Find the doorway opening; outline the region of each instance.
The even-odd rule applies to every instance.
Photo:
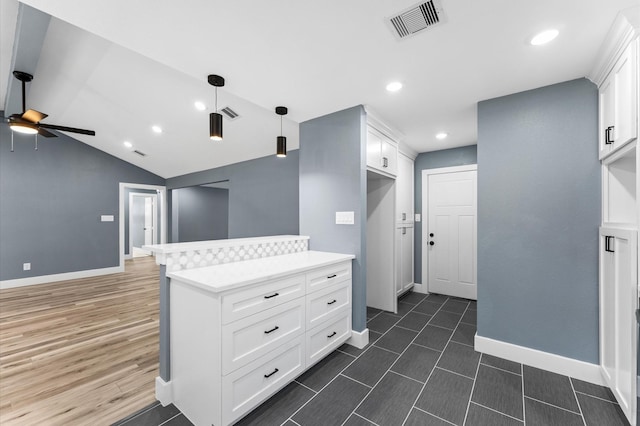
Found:
[[[129,192],[129,209],[128,256],[133,258],[140,257],[149,256],[153,253],[144,249],[144,246],[156,244],[158,240],[158,234],[160,230],[157,224],[158,220],[157,193],[149,193]]]
[[[125,267],[125,259],[130,259],[134,257],[134,253],[145,254],[142,250],[142,246],[152,244],[165,244],[167,236],[167,206],[166,187],[162,186],[130,183],[120,183],[119,194],[119,267],[123,272]]]

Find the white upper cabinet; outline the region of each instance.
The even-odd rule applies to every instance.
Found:
[[[599,89],[600,124],[599,129],[599,157],[601,160],[629,142],[637,138],[637,113],[638,93],[637,89],[638,71],[638,39],[629,43],[615,63],[609,74]]]
[[[414,221],[414,161],[410,158],[401,153],[398,156],[398,172],[396,180],[396,222],[399,224],[412,224]]]
[[[390,176],[397,176],[398,149],[397,144],[388,137],[371,126],[368,126],[367,133],[367,165],[368,169]]]

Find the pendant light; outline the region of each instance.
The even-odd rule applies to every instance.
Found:
[[[283,120],[282,116],[288,113],[288,108],[283,106],[279,106],[275,108],[276,114],[280,115],[281,119],[281,129],[280,136],[277,137],[277,151],[276,156],[281,158],[286,157],[287,153],[286,146],[286,137],[282,135],[282,122]]]
[[[215,141],[221,141],[223,138],[223,119],[222,115],[218,113],[217,104],[217,87],[224,87],[225,81],[223,77],[216,75],[208,75],[208,82],[215,87],[215,112],[210,113],[210,138]]]

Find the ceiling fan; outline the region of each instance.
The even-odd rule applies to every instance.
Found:
[[[31,74],[20,71],[13,71],[13,75],[22,82],[22,104],[23,114],[12,114],[9,118],[9,125],[12,131],[29,134],[38,134],[45,137],[57,137],[57,135],[45,129],[56,130],[95,136],[95,131],[69,127],[43,123],[39,122],[48,116],[48,115],[32,109],[26,110],[26,99],[25,90],[26,82],[32,81],[33,77]]]

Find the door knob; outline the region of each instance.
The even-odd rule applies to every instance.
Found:
[[[429,235],[430,237],[434,237],[434,233],[430,233]]]
[[[436,244],[435,243],[434,241],[430,241],[429,244],[430,245],[432,246]]]

